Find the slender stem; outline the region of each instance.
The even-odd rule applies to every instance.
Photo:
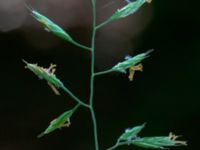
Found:
[[[113,71],[114,70],[110,69],[108,70],[107,70],[95,73],[94,76],[97,76],[107,74],[113,72]]]
[[[126,142],[121,142],[117,141],[117,143],[113,146],[107,149],[108,150],[113,150],[120,146],[129,144]]]
[[[91,48],[83,45],[73,40],[69,42],[71,42],[71,43],[81,48],[86,50],[91,51]]]
[[[77,102],[79,102],[77,103],[85,107],[90,108],[90,106],[82,101],[76,96],[67,88],[64,86],[60,87],[67,93]]]
[[[115,144],[115,145],[107,149],[108,150],[113,150],[118,147],[118,144]]]
[[[73,114],[81,105],[79,102],[73,109]]]
[[[90,111],[92,119],[93,125],[95,146],[95,150],[99,150],[98,135],[97,131],[97,127],[96,118],[93,105],[94,89],[94,71],[95,55],[95,45],[96,29],[96,0],[92,0],[92,4],[93,20],[93,29],[91,45],[91,69],[90,86],[90,97],[89,101],[90,105]]]
[[[104,26],[112,21],[112,19],[110,17],[109,19],[100,24],[96,26],[96,29],[98,29]]]
[[[90,109],[90,112],[91,114],[93,125],[94,130],[93,128],[94,132],[94,136],[95,146],[95,150],[99,150],[99,146],[98,137],[97,127],[97,123],[94,109],[92,106]]]

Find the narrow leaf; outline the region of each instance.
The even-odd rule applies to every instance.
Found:
[[[126,60],[122,62],[120,62],[111,69],[114,71],[125,72],[125,70],[136,65],[146,58],[149,57],[149,53],[150,53],[154,50],[150,50],[144,53],[139,54],[133,57],[129,58]]]
[[[133,140],[131,139],[136,138],[138,133],[142,131],[141,130],[145,127],[145,124],[139,126],[137,126],[130,129],[126,129],[125,131],[126,132],[122,134],[119,139],[121,140],[128,141]]]
[[[44,26],[47,31],[51,32],[57,36],[63,39],[68,41],[72,41],[73,40],[69,35],[68,33],[67,33],[60,27],[49,19],[38,12],[34,10],[31,10],[32,16]]]
[[[130,2],[125,6],[122,8],[118,10],[111,16],[111,20],[114,20],[126,17],[136,12],[143,4],[147,2],[149,3],[152,1],[148,0],[137,0],[133,2]]]
[[[176,136],[171,133],[170,134],[169,136],[163,136],[153,137],[149,137],[139,138],[132,141],[132,144],[136,145],[140,147],[146,148],[157,149],[163,149],[173,146],[183,146],[187,145],[185,141],[178,141],[175,139],[179,137],[177,136]]]
[[[27,65],[24,67],[30,70],[41,79],[45,79],[54,92],[58,95],[59,93],[60,92],[56,91],[56,87],[57,88],[63,87],[63,83],[58,79],[54,73],[55,73],[56,69],[55,70],[56,65],[51,64],[49,68],[45,68],[41,67],[36,64],[32,64],[27,62],[24,59],[23,62]]]
[[[70,123],[70,118],[72,115],[74,111],[72,110],[74,109],[67,111],[62,114],[57,118],[50,122],[50,124],[44,132],[42,132],[39,136],[38,134],[38,138],[39,138],[54,131],[54,130],[59,129],[63,127],[69,127]]]
[[[61,129],[63,127],[69,127],[71,123],[70,124],[70,119],[74,112],[79,108],[80,104],[77,104],[74,108],[63,113],[58,117],[52,121],[51,120],[50,124],[45,131],[38,135],[38,139],[39,138],[56,130],[57,129]]]

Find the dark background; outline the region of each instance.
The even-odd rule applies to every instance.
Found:
[[[188,150],[193,150],[198,149],[200,118],[199,106],[200,62],[199,57],[200,41],[199,37],[200,29],[200,23],[198,7],[199,3],[184,1],[154,1],[150,6],[146,5],[138,12],[134,15],[144,19],[136,19],[136,26],[130,23],[134,17],[120,20],[110,24],[104,30],[103,28],[97,33],[96,66],[96,71],[108,69],[123,59],[126,54],[138,54],[152,48],[156,49],[149,58],[144,61],[144,72],[137,73],[133,82],[128,81],[127,75],[114,73],[97,78],[95,82],[95,108],[97,117],[100,145],[102,150],[112,145],[125,128],[146,123],[148,124],[141,134],[141,136],[167,135],[171,131],[179,135],[184,135],[180,138],[188,141],[188,147],[177,147],[173,149]],[[89,94],[89,74],[90,56],[89,52],[80,49],[53,36],[49,33],[45,32],[41,26],[37,26],[38,23],[34,21],[26,9],[27,21],[34,24],[33,26],[23,25],[17,28],[8,31],[2,30],[0,33],[0,45],[1,53],[0,57],[1,69],[0,75],[1,81],[0,114],[1,118],[0,129],[0,149],[3,150],[56,150],[73,149],[77,150],[82,149],[90,150],[94,149],[93,144],[93,136],[91,120],[88,110],[81,108],[72,118],[72,124],[70,128],[66,128],[39,139],[36,136],[48,126],[49,122],[61,113],[75,105],[74,101],[67,95],[63,91],[61,96],[56,96],[50,89],[44,81],[41,81],[29,71],[24,68],[21,58],[33,63],[48,67],[50,63],[57,63],[57,76],[75,93],[87,101]],[[87,9],[85,16],[78,17],[73,19],[81,22],[72,24],[67,30],[76,40],[86,45],[90,45],[91,31],[90,23],[91,19],[90,5],[89,1],[85,1],[84,9]],[[41,10],[45,3],[43,0],[39,5],[31,4],[49,17],[55,19],[54,12],[61,15],[65,16],[69,15],[73,18],[73,12],[65,14],[61,7],[51,5],[52,9],[49,14]],[[111,12],[122,7],[124,3],[117,1],[104,9],[108,10],[102,20],[111,15]],[[104,12],[103,7],[109,1],[102,1],[98,6],[98,17]],[[136,34],[130,35],[132,31],[136,30],[146,22],[148,24]],[[1,15],[1,22],[9,20],[10,14],[5,13],[3,17]],[[121,147],[120,150],[137,149],[137,147]],[[77,11],[82,8],[78,4],[73,6],[74,8],[78,7]],[[122,27],[126,22],[129,23],[129,27]],[[128,50],[123,52],[123,47]],[[120,24],[120,28],[116,27]],[[54,39],[57,43],[53,43]],[[68,2],[67,6],[70,7]]]

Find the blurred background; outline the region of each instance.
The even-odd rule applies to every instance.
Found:
[[[134,81],[130,82],[125,74],[114,73],[98,77],[95,82],[95,107],[97,118],[100,144],[101,150],[113,145],[118,137],[126,128],[136,126],[145,122],[148,124],[140,136],[168,135],[170,131],[182,136],[181,139],[188,140],[188,147],[173,148],[183,150],[198,150],[200,118],[199,105],[200,63],[200,40],[199,36],[200,30],[200,22],[198,8],[200,2],[176,1],[162,1],[154,0],[150,5],[146,4],[136,13],[130,17],[113,22],[102,28],[98,31],[96,41],[96,54],[95,70],[100,71],[108,69],[120,61],[124,60],[124,56],[138,54],[150,49],[155,49],[151,56],[143,62],[144,72],[137,72]],[[0,114],[1,118],[0,131],[0,150],[53,150],[58,149],[81,150],[79,149],[94,150],[92,126],[89,112],[82,107],[72,118],[72,126],[59,130],[40,139],[35,137],[47,127],[50,121],[66,110],[71,108],[76,104],[68,95],[61,91],[61,96],[56,96],[44,81],[40,80],[29,71],[25,69],[21,59],[24,59],[31,63],[36,63],[47,68],[51,62],[57,64],[57,70],[56,75],[75,93],[87,102],[89,91],[90,53],[80,49],[71,44],[59,39],[50,33],[46,32],[42,26],[32,18],[23,0],[0,0],[0,27],[1,71],[0,76],[1,80]],[[76,41],[89,46],[91,38],[91,5],[90,0],[30,0],[26,3],[64,28]],[[97,0],[97,9],[98,23],[104,21],[114,12],[126,4],[124,0]],[[140,150],[136,147],[120,147],[119,150]]]

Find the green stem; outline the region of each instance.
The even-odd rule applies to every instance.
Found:
[[[81,105],[79,102],[73,109],[73,114]]]
[[[95,150],[99,150],[99,146],[98,137],[97,127],[97,123],[94,109],[92,106],[90,109],[90,112],[91,114],[93,125],[94,130],[93,128],[94,132],[94,136],[95,146]]]
[[[120,146],[129,144],[126,142],[119,142],[119,139],[116,144],[113,146],[105,150],[113,150]]]
[[[69,42],[71,42],[71,43],[81,48],[86,50],[91,51],[91,48],[90,48],[79,43],[73,40]]]
[[[113,150],[119,146],[116,144],[115,145],[107,149],[108,150]]]
[[[95,73],[94,76],[97,76],[107,74],[113,72],[113,71],[114,70],[110,69],[108,70],[107,70]]]
[[[95,150],[99,150],[98,136],[97,129],[96,117],[95,115],[93,103],[94,91],[94,71],[95,55],[95,45],[96,29],[96,0],[92,0],[92,4],[93,20],[93,29],[91,45],[91,69],[90,86],[90,97],[89,101],[90,105],[90,111],[92,119],[93,125],[94,134]]]
[[[112,19],[110,17],[109,19],[100,24],[96,26],[96,29],[98,29],[104,26],[112,21]]]
[[[90,106],[82,101],[72,93],[69,89],[64,86],[60,87],[67,93],[77,102],[79,102],[77,103],[85,107],[90,108]]]

